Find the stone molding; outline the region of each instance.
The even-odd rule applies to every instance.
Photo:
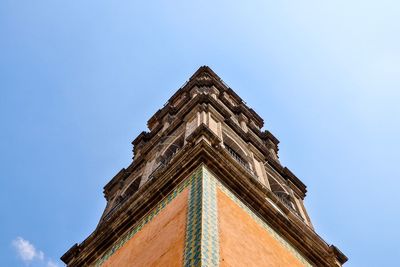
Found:
[[[204,163],[216,176],[221,178],[221,183],[236,195],[240,197],[245,204],[255,210],[262,220],[270,223],[271,228],[278,232],[310,261],[316,266],[335,266],[338,258],[344,263],[345,256],[341,254],[332,254],[331,248],[312,229],[308,227],[294,215],[266,188],[257,181],[244,168],[237,164],[228,154],[222,153],[222,148],[212,145],[212,141],[205,141],[213,133],[204,126],[203,130],[193,134],[206,137],[197,142],[191,142],[171,161],[169,166],[153,180],[142,187],[136,194],[132,196],[130,201],[117,212],[107,225],[99,228],[82,243],[71,248],[62,258],[70,267],[91,266],[111,245],[116,243],[119,237],[146,215],[142,211],[151,209],[178,186],[188,175]],[[265,200],[269,199],[274,205]]]

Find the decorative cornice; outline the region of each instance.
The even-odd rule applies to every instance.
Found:
[[[144,216],[144,212],[150,210],[156,205],[201,164],[205,164],[221,181],[227,187],[273,228],[282,235],[313,263],[317,266],[336,266],[331,248],[312,230],[287,209],[274,195],[226,153],[221,153],[222,148],[210,146],[208,139],[213,132],[202,126],[202,130],[193,133],[192,140],[200,140],[195,142],[189,142],[171,161],[159,176],[147,183],[123,206],[114,214],[109,223],[98,229],[81,244],[75,246],[63,256],[62,260],[72,267],[89,266],[104,253],[107,248]],[[269,203],[266,198],[274,202],[275,206]]]
[[[124,168],[118,172],[110,181],[104,188],[104,195],[107,201],[109,200],[110,193],[113,188],[117,185],[126,174],[126,169]]]
[[[209,95],[200,94],[193,98],[179,109],[179,113],[174,113],[175,117],[174,121],[162,135],[158,134],[162,127],[162,125],[160,125],[150,133],[144,134],[143,133],[132,143],[137,144],[141,142],[145,143],[142,148],[142,154],[145,155],[151,150],[161,137],[172,133],[179,125],[183,123],[183,118],[197,106],[210,105],[225,118],[225,123],[234,130],[236,134],[246,142],[251,142],[256,148],[260,150],[265,157],[265,160],[269,162],[280,175],[286,179],[289,179],[302,193],[303,198],[307,191],[304,183],[285,167],[284,167],[272,157],[266,143],[259,141],[257,137],[261,138],[263,136],[277,145],[279,142],[271,133],[267,132],[263,134],[258,130],[254,131],[260,135],[257,135],[252,131],[245,132],[232,118],[230,113],[219,103],[214,98]],[[277,147],[273,148],[277,151]],[[135,160],[139,160],[136,157]]]
[[[341,252],[336,246],[332,245],[330,247],[331,251],[334,256],[338,261],[339,263],[343,265],[344,264],[348,261],[348,257]]]

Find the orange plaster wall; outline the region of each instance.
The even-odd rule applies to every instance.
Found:
[[[120,249],[105,262],[102,266],[107,267],[148,267],[155,266],[170,267],[183,266],[185,237],[188,205],[188,189],[186,189],[178,196],[166,207],[150,222]]]
[[[219,190],[217,194],[218,200],[219,227],[220,235],[220,267],[262,267],[266,266],[271,267],[290,267],[303,266],[303,264],[289,252],[261,226],[245,211],[241,208],[224,193]]]

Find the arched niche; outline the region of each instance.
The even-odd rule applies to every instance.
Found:
[[[246,167],[251,170],[251,159],[249,155],[243,147],[230,135],[225,131],[223,133],[223,140],[224,146],[235,158],[237,160],[241,163]]]
[[[132,195],[137,192],[140,186],[141,180],[142,177],[140,176],[138,177],[136,177],[124,190],[121,194],[124,198]]]
[[[293,209],[295,209],[294,203],[292,198],[289,192],[284,185],[279,182],[273,177],[270,175],[268,175],[268,179],[270,186],[272,192],[285,204],[290,208]]]
[[[180,135],[173,139],[169,142],[168,141],[164,143],[163,142],[164,147],[160,154],[160,158],[159,156],[158,161],[160,163],[165,163],[171,159],[184,145],[184,135]]]

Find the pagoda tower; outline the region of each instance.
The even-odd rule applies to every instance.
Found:
[[[96,230],[81,243],[74,245],[61,259],[70,267],[94,266],[139,267],[159,266],[163,267],[194,266],[249,267],[342,266],[348,259],[336,246],[327,244],[315,231],[303,202],[306,195],[306,186],[286,167],[281,164],[278,155],[278,140],[271,132],[261,130],[264,125],[263,119],[252,109],[208,67],[203,66],[191,77],[148,122],[149,132],[143,132],[132,142],[134,155],[132,162],[128,167],[121,170],[103,189],[107,204]]]

